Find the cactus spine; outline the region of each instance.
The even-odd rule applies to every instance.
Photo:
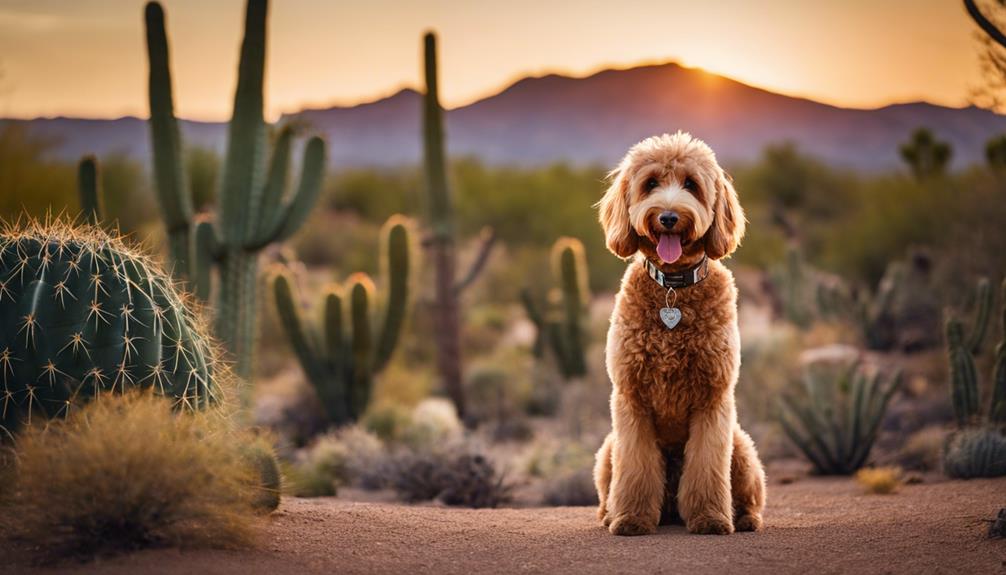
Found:
[[[66,414],[78,399],[98,398],[103,393],[142,387],[173,398],[180,405],[192,408],[205,406],[216,397],[214,348],[200,321],[166,275],[142,255],[94,226],[74,227],[64,222],[44,224],[32,222],[23,227],[6,227],[0,234],[0,380],[2,384],[2,425],[13,430],[34,416],[52,417]]]
[[[989,394],[987,415],[983,418],[980,413],[981,407],[980,386],[975,356],[979,353],[989,319],[992,295],[989,281],[983,277],[978,284],[975,321],[969,336],[965,336],[963,323],[948,311],[945,325],[951,386],[951,398],[958,430],[948,438],[944,452],[944,470],[951,477],[990,477],[1006,474],[1006,438],[1002,431],[1006,423],[1006,279],[1002,285],[1002,338],[995,349],[995,357]]]
[[[816,374],[809,370],[804,377],[805,393],[801,396],[783,395],[780,402],[780,423],[786,435],[800,450],[812,464],[816,473],[826,475],[845,475],[853,473],[865,464],[876,438],[889,401],[900,385],[900,372],[887,380],[879,372],[870,377],[864,374],[857,363],[853,363],[835,378]]]
[[[151,131],[157,189],[176,269],[193,282],[195,292],[206,298],[210,293],[211,266],[218,271],[221,283],[216,304],[216,332],[236,360],[236,373],[246,380],[250,379],[256,324],[259,255],[268,245],[285,240],[304,223],[318,196],[324,167],[325,147],[321,138],[312,138],[306,145],[299,184],[293,194],[286,191],[293,133],[289,126],[279,130],[267,170],[262,160],[267,156],[267,132],[263,114],[263,89],[266,43],[267,0],[248,0],[238,77],[220,192],[220,208],[214,222],[193,222],[192,202],[184,174],[180,135],[174,112],[163,9],[155,1],[147,4],[146,14],[150,80]]]
[[[282,325],[306,375],[314,387],[332,423],[337,426],[356,421],[367,408],[372,393],[373,377],[386,367],[396,348],[408,309],[408,289],[411,250],[407,228],[401,217],[395,216],[385,224],[382,240],[386,251],[382,261],[382,274],[388,290],[384,305],[384,315],[377,335],[372,333],[370,308],[375,292],[373,282],[366,274],[358,273],[349,277],[345,291],[335,286],[328,289],[323,299],[324,303],[318,325],[311,325],[302,318],[290,275],[284,272],[277,274],[273,282],[274,298]],[[344,327],[343,298],[348,293],[350,331]]]
[[[458,293],[456,287],[456,251],[452,203],[446,175],[445,150],[442,113],[438,92],[436,38],[432,32],[424,36],[424,70],[426,89],[423,100],[424,166],[429,234],[428,244],[432,255],[435,274],[435,304],[434,315],[437,344],[437,363],[446,390],[462,421],[467,414],[462,378],[460,350]]]
[[[587,265],[582,243],[577,238],[561,238],[552,247],[553,275],[560,284],[549,296],[550,301],[543,304],[537,303],[528,289],[522,290],[521,298],[529,318],[539,330],[535,346],[535,354],[541,356],[546,348],[552,351],[563,378],[570,379],[584,376],[588,373],[585,356],[586,332],[582,324],[586,315],[589,296],[587,284]]]

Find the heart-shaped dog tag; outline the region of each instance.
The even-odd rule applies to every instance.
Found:
[[[668,329],[674,329],[680,321],[682,317],[680,309],[673,307],[665,307],[660,309],[660,317],[662,321]]]

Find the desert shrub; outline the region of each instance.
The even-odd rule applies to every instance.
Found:
[[[938,469],[940,465],[941,451],[945,440],[946,434],[943,429],[938,426],[929,426],[909,436],[904,445],[897,454],[897,460],[900,466],[905,469],[921,471],[930,471]]]
[[[788,393],[781,396],[779,421],[788,437],[812,464],[816,473],[826,475],[845,475],[853,473],[865,464],[875,441],[889,401],[900,385],[900,373],[886,379],[879,371],[869,375],[860,370],[859,364],[855,362],[835,373],[830,369],[817,369],[812,365],[806,371],[802,393]]]
[[[365,429],[354,425],[332,432],[321,437],[306,450],[303,458],[292,466],[292,491],[295,495],[304,497],[335,496],[340,486],[355,485],[369,489],[380,488],[384,485],[383,470],[385,455],[384,447],[379,438]]]
[[[429,398],[421,402],[413,409],[410,419],[402,433],[400,440],[407,445],[414,449],[422,449],[444,444],[458,439],[461,435],[463,429],[454,406],[450,401],[440,398]]]
[[[864,489],[869,494],[888,494],[895,493],[900,487],[902,483],[902,470],[897,467],[874,467],[860,469],[855,476],[856,480]]]
[[[390,442],[398,441],[411,421],[411,415],[409,409],[397,403],[386,403],[370,409],[365,413],[360,424],[368,431],[374,434],[383,441]]]
[[[395,491],[400,499],[409,502],[427,501],[437,499],[447,505],[471,507],[475,508],[494,507],[509,502],[512,498],[513,485],[507,481],[504,474],[498,472],[490,459],[476,446],[470,443],[457,442],[449,445],[438,445],[416,449],[402,448],[389,458],[386,468],[389,486]]]
[[[493,508],[512,500],[512,485],[507,482],[504,474],[498,473],[490,460],[478,453],[464,453],[447,458],[447,465],[440,469],[440,482],[443,488],[439,496],[440,500],[448,505],[461,506],[476,508]]]
[[[543,492],[543,503],[552,506],[579,506],[594,505],[598,504],[596,487],[593,481],[592,471],[588,468],[566,472],[555,477],[550,478],[545,481]]]
[[[157,546],[195,546],[228,547],[250,543],[253,533],[253,504],[258,478],[242,454],[243,440],[232,431],[226,420],[214,414],[174,414],[168,401],[142,392],[93,402],[66,419],[27,429],[17,440],[16,488],[4,511],[7,518],[17,518],[8,527],[14,536],[30,541],[52,558],[76,555],[93,555]]]

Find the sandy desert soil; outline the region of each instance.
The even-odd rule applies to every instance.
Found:
[[[1006,504],[1006,480],[945,481],[907,486],[893,496],[866,495],[849,479],[805,479],[789,485],[771,485],[766,529],[761,533],[724,536],[692,536],[681,527],[662,527],[657,535],[631,538],[612,537],[596,523],[592,507],[477,510],[344,501],[339,499],[285,499],[280,511],[269,518],[258,548],[241,551],[149,551],[97,562],[42,569],[28,567],[22,554],[4,559],[0,573],[136,574],[141,573],[247,575],[318,573],[426,573],[471,575],[475,573],[800,573],[1006,573],[1006,540],[986,540],[987,520]]]

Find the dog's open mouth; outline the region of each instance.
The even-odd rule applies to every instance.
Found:
[[[669,234],[665,233],[660,235],[656,248],[657,254],[663,262],[668,264],[677,261],[680,257],[682,253],[682,244],[680,234]]]

